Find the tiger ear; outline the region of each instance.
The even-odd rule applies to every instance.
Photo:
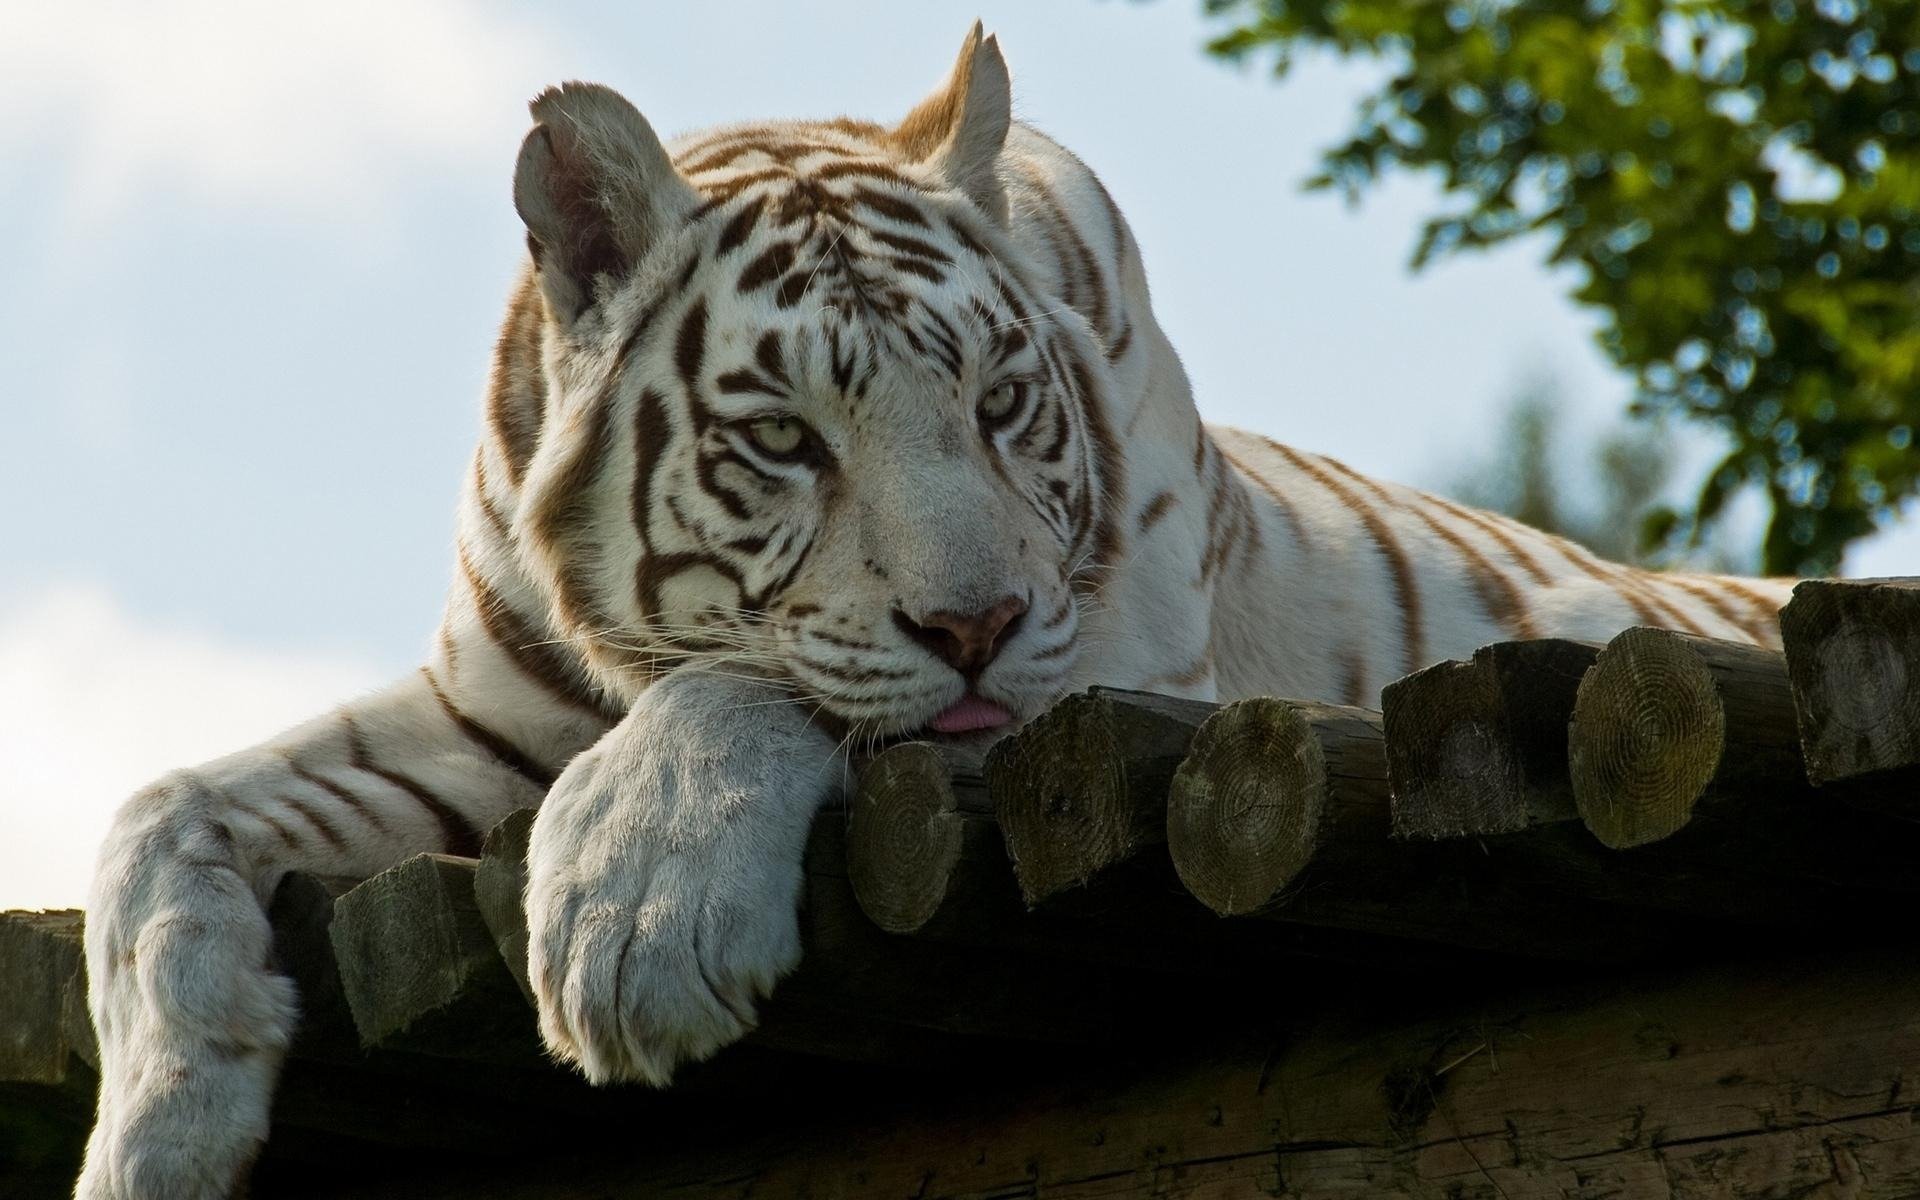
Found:
[[[619,281],[653,243],[699,203],[697,193],[675,170],[664,147],[642,115],[618,93],[601,85],[572,82],[542,92],[529,106],[536,123],[523,142],[517,159],[513,189],[514,205],[528,231],[529,244],[549,305],[558,319],[570,323],[595,302],[595,280],[603,274]]]
[[[911,112],[892,132],[892,141],[909,160],[925,161],[997,219],[1005,219],[1005,198],[996,169],[1011,123],[1011,94],[1009,74],[995,37],[985,36],[978,20],[969,32],[949,78]]]

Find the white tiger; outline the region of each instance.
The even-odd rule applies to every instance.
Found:
[[[483,829],[516,807],[537,804],[527,897],[540,1028],[550,1049],[594,1080],[666,1080],[750,1029],[757,1003],[796,962],[801,848],[815,808],[843,785],[846,747],[907,734],[995,736],[1091,682],[1222,699],[1263,692],[1366,702],[1398,674],[1505,636],[1603,637],[1636,622],[1768,640],[1781,584],[1641,574],[1499,517],[1361,477],[1338,463],[1199,421],[1181,365],[1153,316],[1137,242],[1098,179],[1067,150],[1011,119],[1008,75],[996,43],[974,28],[948,80],[895,127],[844,120],[747,124],[663,144],[628,102],[603,87],[570,83],[538,97],[513,182],[531,253],[498,341],[483,438],[463,487],[455,581],[436,649],[419,672],[257,748],[160,780],[125,804],[102,851],[85,938],[104,1081],[79,1193],[86,1197],[221,1197],[236,1187],[266,1135],[270,1094],[297,1015],[291,984],[272,969],[263,902],[288,870],[368,875],[421,851],[473,852]]]

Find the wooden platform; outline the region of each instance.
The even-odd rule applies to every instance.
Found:
[[[501,823],[478,860],[424,855],[358,886],[294,876],[274,901],[277,953],[301,986],[308,1015],[284,1079],[253,1195],[624,1197],[1300,1196],[1305,1197],[1891,1197],[1920,1195],[1920,962],[1911,913],[1920,888],[1919,590],[1901,583],[1803,584],[1785,618],[1785,655],[1658,631],[1631,630],[1607,646],[1519,642],[1417,674],[1387,690],[1384,713],[1275,699],[1212,707],[1112,691],[1074,697],[981,760],[923,744],[892,747],[867,767],[848,809],[822,814],[808,851],[804,966],[782,986],[751,1040],[688,1072],[672,1090],[592,1089],[542,1057],[526,992],[519,893],[530,809]],[[70,1190],[96,1079],[75,912],[0,916],[0,1199]]]

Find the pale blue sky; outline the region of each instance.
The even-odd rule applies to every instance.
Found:
[[[447,576],[453,494],[470,450],[494,326],[522,243],[507,186],[530,95],[560,78],[593,78],[621,88],[665,134],[756,115],[899,115],[941,77],[974,15],[999,35],[1014,74],[1017,112],[1073,147],[1103,175],[1140,237],[1161,319],[1188,364],[1203,413],[1343,458],[1361,470],[1432,486],[1453,482],[1523,378],[1547,371],[1565,387],[1576,432],[1597,430],[1624,406],[1628,387],[1592,346],[1590,321],[1524,245],[1409,276],[1403,267],[1432,187],[1400,180],[1357,211],[1297,186],[1348,122],[1368,69],[1310,62],[1283,85],[1205,59],[1198,0],[990,3],[454,4],[451,0],[287,6],[183,1],[19,7],[0,46],[0,397],[0,692],[0,755],[41,764],[0,784],[0,842],[43,847],[0,864],[22,882],[0,902],[72,902],[106,810],[144,776],[256,737],[339,691],[409,667],[434,626]],[[1920,537],[1908,530],[1849,565],[1881,573],[1920,563]]]

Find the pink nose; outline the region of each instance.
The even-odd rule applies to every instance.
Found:
[[[930,613],[917,620],[897,609],[893,613],[894,623],[908,636],[970,679],[978,675],[997,655],[1014,633],[1028,608],[1027,600],[1008,595],[985,610],[970,615],[943,610]]]

